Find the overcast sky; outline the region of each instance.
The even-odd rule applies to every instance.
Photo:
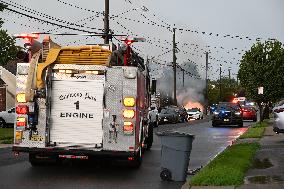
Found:
[[[254,42],[256,42],[256,38],[261,38],[262,41],[269,38],[275,38],[284,43],[284,0],[278,0],[173,0],[124,0],[110,0],[110,15],[117,15],[130,11],[115,18],[110,20],[110,27],[115,33],[133,35],[146,38],[147,42],[134,44],[141,52],[144,57],[156,57],[161,54],[166,54],[158,57],[160,63],[169,65],[172,60],[172,52],[165,53],[171,49],[172,33],[163,26],[177,27],[176,35],[179,51],[177,55],[177,62],[181,63],[185,62],[189,59],[197,65],[201,75],[204,76],[205,57],[204,55],[205,51],[210,51],[210,66],[209,77],[215,80],[218,76],[219,65],[222,64],[223,74],[228,74],[228,68],[231,67],[233,75],[237,73],[239,60],[246,49],[249,49]],[[81,9],[86,9],[101,12],[104,10],[104,0],[4,0],[0,0],[19,7],[9,7],[20,12],[24,12],[35,17],[64,25],[71,25],[51,20],[38,13],[28,12],[26,7],[51,16],[83,26],[82,28],[88,31],[99,32],[103,27],[103,19],[101,14],[93,19],[89,17],[97,14],[93,12]],[[83,33],[62,28],[34,20],[5,10],[0,16],[4,19],[5,23],[3,26],[10,34],[37,31],[68,32]],[[63,45],[71,45],[91,43],[102,43],[102,39],[91,37],[57,37],[55,41]],[[161,70],[161,65],[157,65],[152,67]],[[142,10],[142,6],[147,7],[148,11]],[[65,1],[73,6],[67,5],[61,2]],[[136,10],[128,11],[135,8]],[[73,7],[77,5],[79,8]]]

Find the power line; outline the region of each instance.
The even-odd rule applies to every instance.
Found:
[[[99,34],[99,33],[93,31],[83,30],[85,29],[80,29],[72,27],[59,24],[46,20],[32,16],[25,13],[20,12],[7,7],[5,9],[14,13],[30,18],[36,20],[49,24],[57,26],[61,28],[71,29],[72,30],[84,32],[88,33],[92,33]],[[81,25],[74,24],[74,25],[79,26]],[[82,25],[81,27],[83,27]]]
[[[56,0],[59,2],[66,5],[79,9],[89,12],[98,14],[103,15],[104,15],[102,12],[96,11],[89,9],[80,7],[77,5],[62,1],[63,0]]]
[[[26,6],[21,5],[17,6],[0,0],[0,2],[6,5],[8,5],[19,9],[25,12],[31,13],[37,15],[37,16],[41,16],[51,20],[54,21],[60,22],[65,24],[73,26],[73,25],[81,28],[84,27],[88,29],[97,30],[101,30],[101,29],[89,27],[87,26],[81,25],[74,23],[69,22],[65,20],[59,19],[51,16],[34,10],[29,8],[21,8]],[[29,17],[35,19],[54,25],[60,26],[64,27],[62,26],[64,25],[56,24],[56,23],[32,16],[25,13],[22,13],[14,9],[12,9],[8,7],[4,8],[6,9],[16,13]],[[73,27],[68,26],[64,26],[66,28],[70,29]],[[75,30],[79,31],[82,29],[77,29]],[[90,33],[97,33],[95,32],[87,32]],[[86,32],[86,30],[83,31]]]

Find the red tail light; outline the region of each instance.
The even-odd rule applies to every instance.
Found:
[[[29,113],[29,109],[27,105],[18,105],[16,108],[16,113],[19,114],[28,114]]]
[[[132,122],[124,122],[124,127],[123,128],[124,134],[133,134],[134,132],[134,126]]]

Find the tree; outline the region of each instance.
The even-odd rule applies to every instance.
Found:
[[[230,79],[227,77],[222,77],[221,80],[221,96],[220,93],[220,80],[214,81],[209,81],[208,86],[208,100],[209,104],[214,104],[219,103],[219,101],[225,102],[232,101],[234,97],[235,94],[238,94],[239,88],[239,87],[235,79]]]
[[[284,82],[283,78],[284,74],[284,53],[283,44],[277,40],[269,41],[265,41],[264,43],[258,42],[252,46],[250,50],[245,53],[242,58],[238,75],[241,85],[246,91],[247,96],[257,102],[260,108],[261,112],[261,121],[268,116],[268,104],[280,100],[284,95]],[[264,94],[259,96],[258,92],[258,87],[264,87]],[[263,118],[262,109],[262,102],[265,106],[264,112],[267,112]]]
[[[3,23],[2,19],[0,17],[0,65],[2,66],[6,64],[7,64],[8,61],[14,59],[17,55],[17,54],[21,48],[15,45],[15,39],[8,35],[7,31],[2,29],[1,28],[1,27]],[[0,3],[0,12],[4,10],[5,6],[4,5]]]
[[[19,53],[20,47],[16,46],[15,43],[15,39],[14,39],[8,35],[6,30],[4,30],[0,29],[0,64],[1,66],[6,65],[8,61],[13,59],[16,58],[18,51]]]

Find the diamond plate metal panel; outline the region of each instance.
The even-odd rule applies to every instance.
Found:
[[[32,141],[30,138],[30,130],[24,130],[23,133],[23,138],[22,143],[18,146],[25,147],[35,147],[42,148],[46,147],[46,114],[45,99],[38,99],[37,102],[39,106],[38,122],[37,129],[37,133],[33,133],[32,136],[36,136],[41,138],[41,140],[39,141]]]
[[[16,129],[23,130],[23,138],[21,143],[16,146],[27,147],[41,147],[39,148],[45,147],[46,137],[45,131],[46,129],[46,116],[45,99],[38,99],[37,102],[39,106],[39,113],[37,129],[37,133],[32,133],[34,137],[35,134],[41,139],[43,140],[39,141],[34,141],[30,140],[30,132],[31,131],[26,128],[17,128],[15,124],[15,132],[16,130]],[[26,88],[26,83],[28,75],[20,75],[18,74],[16,78],[16,94],[20,93],[24,93]],[[28,64],[18,64],[17,67],[18,73],[20,69],[22,73],[23,71],[24,73],[23,69],[28,69]],[[19,103],[16,102],[16,107]],[[31,103],[27,103],[28,106]]]
[[[136,79],[126,79],[123,75],[123,67],[113,67],[107,69],[106,80],[106,88],[105,101],[106,105],[104,121],[104,137],[103,150],[129,151],[129,147],[134,147],[135,143],[135,135],[124,135],[123,130],[123,123],[124,121],[122,116],[123,106],[123,96],[131,96],[136,97],[136,83],[137,83]],[[115,141],[115,137],[111,131],[110,125],[112,124],[113,120],[112,114],[117,116],[116,120],[117,138]]]

